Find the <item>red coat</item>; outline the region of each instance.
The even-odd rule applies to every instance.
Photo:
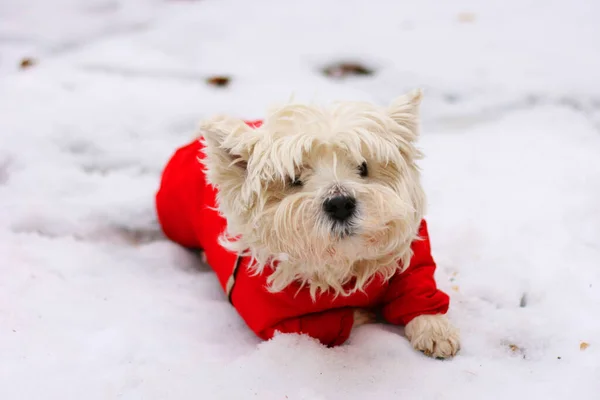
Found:
[[[349,336],[353,323],[353,308],[358,307],[379,311],[385,320],[391,324],[404,325],[420,314],[446,313],[450,301],[446,294],[437,289],[434,279],[435,263],[431,254],[426,222],[422,220],[419,234],[424,240],[414,242],[412,246],[414,254],[409,267],[404,273],[398,273],[386,282],[378,278],[374,279],[365,289],[364,293],[358,292],[346,297],[340,295],[336,298],[330,293],[321,293],[313,303],[307,288],[300,289],[294,283],[278,294],[266,291],[267,270],[261,275],[253,276],[247,272],[248,258],[240,258],[235,277],[235,285],[230,293],[230,301],[250,328],[262,339],[270,339],[276,331],[287,333],[305,333],[330,346],[342,344]],[[217,239],[226,227],[226,221],[213,209],[216,205],[215,191],[206,181],[202,166],[198,159],[203,157],[202,144],[197,140],[175,151],[163,172],[161,185],[156,197],[157,214],[163,230],[167,237],[185,247],[204,251],[208,263],[215,272],[224,290],[228,291],[227,284],[238,258],[218,244]],[[261,124],[257,121],[248,124],[253,127]]]

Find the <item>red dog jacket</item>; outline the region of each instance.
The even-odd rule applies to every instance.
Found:
[[[293,283],[280,293],[269,292],[266,287],[266,279],[270,271],[266,270],[260,275],[252,275],[248,270],[249,258],[239,257],[220,246],[217,239],[225,229],[226,221],[216,212],[216,189],[207,183],[201,162],[204,157],[201,141],[195,141],[177,150],[166,166],[156,198],[156,206],[159,221],[166,237],[187,248],[203,250],[209,265],[216,273],[222,287],[227,293],[231,302],[249,327],[261,338],[270,339],[276,331],[284,333],[304,333],[329,346],[342,344],[349,336],[353,323],[353,309],[358,307],[379,311],[385,320],[391,324],[405,325],[418,315],[446,313],[449,306],[449,297],[437,288],[434,279],[435,263],[432,257],[426,222],[422,221],[419,234],[422,239],[411,244],[414,255],[408,268],[387,281],[377,277],[361,292],[356,292],[348,296],[335,296],[330,292],[320,293],[314,302],[307,289]],[[253,127],[260,126],[260,121],[247,123]]]

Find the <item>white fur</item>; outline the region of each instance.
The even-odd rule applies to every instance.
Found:
[[[422,315],[416,317],[406,325],[405,332],[407,337],[415,349],[423,352],[427,355],[436,358],[447,358],[456,354],[460,348],[459,331],[451,324],[446,316],[441,314],[434,315]]]
[[[241,120],[228,117],[217,117],[203,123],[200,132],[205,141],[207,179],[218,188],[218,208],[228,222],[228,230],[221,243],[231,250],[252,256],[256,260],[255,267],[258,273],[278,262],[269,279],[271,291],[280,291],[295,280],[307,285],[313,298],[320,291],[332,290],[336,295],[347,295],[361,289],[378,273],[389,279],[400,267],[409,265],[412,254],[409,246],[417,237],[418,228],[424,212],[425,199],[416,162],[422,155],[415,145],[418,134],[418,110],[422,93],[418,90],[398,98],[388,107],[378,107],[368,103],[350,102],[336,104],[328,108],[299,104],[286,104],[271,111],[259,129],[250,128]],[[336,233],[322,211],[322,201],[333,192],[347,193],[357,197],[359,214],[353,224],[357,234],[344,238]],[[369,165],[370,177],[360,178],[357,168],[364,160]],[[290,187],[289,183],[298,177],[305,183],[302,188]],[[357,283],[350,289],[343,287],[354,277]]]

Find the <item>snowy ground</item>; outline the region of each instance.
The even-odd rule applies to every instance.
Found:
[[[0,399],[426,399],[596,399],[600,390],[600,38],[600,4],[592,1],[365,1],[3,0],[0,4]],[[428,218],[440,285],[452,298],[451,317],[462,330],[463,350],[453,361],[433,361],[412,350],[399,329],[378,325],[359,328],[346,346],[329,350],[304,337],[282,336],[261,344],[228,304],[214,276],[194,257],[159,235],[152,200],[161,169],[172,151],[191,137],[198,120],[217,111],[258,119],[266,106],[291,95],[325,100],[361,98],[383,103],[415,85],[425,88],[422,147],[428,156],[423,165],[429,200]],[[377,71],[373,76],[334,81],[319,73],[324,64],[347,59],[359,60]],[[203,80],[214,73],[232,75],[230,87],[211,88]],[[18,65],[23,56],[36,58],[36,65],[20,71]]]

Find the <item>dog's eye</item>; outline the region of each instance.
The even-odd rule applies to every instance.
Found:
[[[363,176],[363,178],[368,176],[368,169],[367,164],[368,163],[364,162],[359,166],[359,173],[362,178]]]
[[[295,187],[299,187],[303,186],[303,182],[298,178],[295,178],[290,180],[290,186]]]

